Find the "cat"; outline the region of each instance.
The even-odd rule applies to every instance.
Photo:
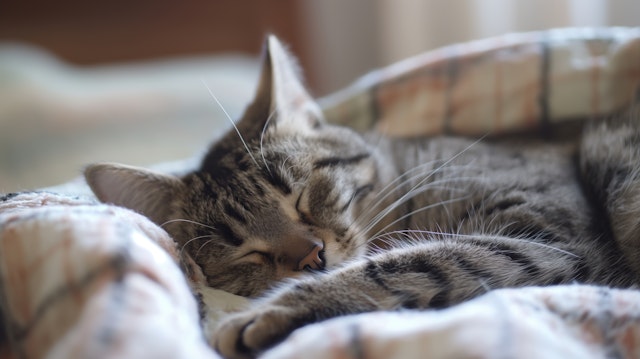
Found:
[[[445,308],[497,288],[570,283],[592,283],[626,288],[640,283],[640,118],[633,111],[615,121],[599,121],[587,126],[580,141],[556,142],[530,139],[478,140],[441,136],[426,138],[394,139],[373,133],[361,133],[325,122],[319,107],[303,85],[295,60],[274,35],[267,38],[257,93],[236,126],[211,146],[198,169],[179,177],[117,164],[94,164],[85,169],[86,180],[99,199],[139,211],[167,230],[182,250],[200,266],[209,286],[240,295],[259,299],[254,306],[223,321],[210,341],[224,357],[251,357],[284,339],[291,331],[303,325],[346,314],[383,310]]]

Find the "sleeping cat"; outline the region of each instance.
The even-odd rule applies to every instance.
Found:
[[[630,112],[627,117],[588,126],[579,144],[526,141],[476,141],[448,137],[393,139],[372,133],[362,134],[325,122],[319,108],[301,84],[294,61],[273,35],[266,42],[262,74],[254,100],[232,130],[212,145],[196,171],[177,177],[116,164],[96,164],[86,168],[86,180],[100,200],[135,209],[164,227],[202,270],[210,286],[253,298],[269,293],[249,310],[224,320],[211,342],[226,357],[255,356],[303,325],[341,315],[379,310],[444,308],[497,288],[581,282],[624,287],[640,283],[640,118]]]

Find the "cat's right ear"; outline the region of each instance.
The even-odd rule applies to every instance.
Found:
[[[84,175],[87,183],[93,192],[100,201],[113,204],[131,209],[146,216],[158,225],[168,221],[171,209],[169,205],[172,199],[179,195],[184,189],[184,185],[179,178],[169,175],[162,174],[145,169],[136,167],[109,163],[90,164],[85,170]]]
[[[288,129],[301,133],[309,131],[325,120],[319,107],[305,87],[296,60],[287,50],[275,35],[268,35],[265,41],[262,57],[261,74],[256,93],[254,98],[237,125],[241,133],[249,137],[262,135],[264,129],[267,124],[284,129]]]

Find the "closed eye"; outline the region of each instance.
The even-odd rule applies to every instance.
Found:
[[[307,225],[314,226],[317,224],[313,221],[309,215],[300,209],[300,204],[302,197],[304,193],[304,190],[303,190],[296,201],[295,208],[301,222]]]
[[[346,157],[332,157],[324,158],[314,162],[314,169],[319,169],[327,167],[344,166],[348,166],[357,164],[370,157],[370,153],[361,153],[352,156]]]
[[[316,224],[310,217],[310,216],[303,212],[299,211],[298,210],[298,214],[301,222],[307,225],[311,226],[315,226]]]
[[[343,206],[341,210],[342,212],[346,211],[353,202],[358,200],[360,199],[369,193],[373,190],[373,185],[371,184],[367,184],[356,189],[348,202]]]
[[[363,197],[369,193],[373,190],[373,184],[367,184],[356,189],[352,198],[355,198],[353,199],[357,200]]]
[[[262,263],[265,261],[269,262],[273,262],[273,257],[270,253],[262,251],[255,250],[247,252],[238,259],[245,260],[256,263]]]

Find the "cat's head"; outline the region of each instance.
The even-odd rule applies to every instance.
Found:
[[[266,41],[260,82],[254,99],[236,125],[239,133],[232,129],[209,149],[199,169],[180,178],[122,165],[100,164],[89,166],[85,173],[89,185],[100,200],[130,208],[142,213],[165,228],[201,268],[210,286],[245,296],[255,296],[280,279],[296,276],[309,270],[319,270],[337,265],[364,252],[366,239],[361,222],[355,219],[366,210],[377,187],[377,165],[368,145],[354,131],[326,123],[320,110],[300,81],[295,63],[275,37],[270,36]]]

